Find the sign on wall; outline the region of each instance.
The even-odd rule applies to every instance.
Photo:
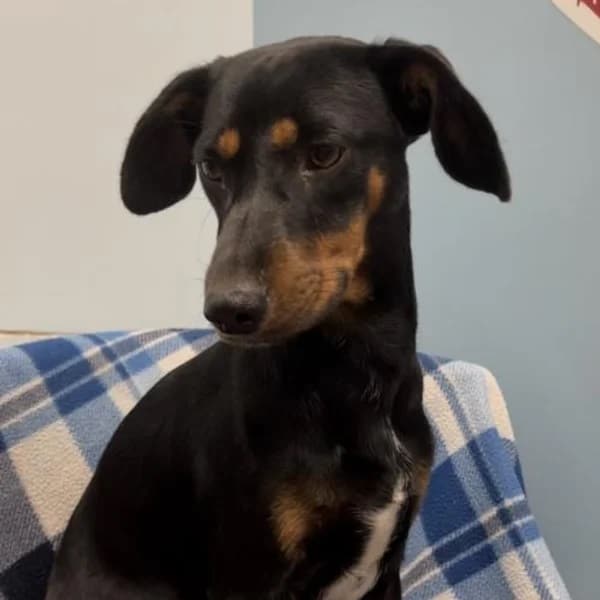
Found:
[[[600,0],[553,0],[554,4],[569,18],[579,27],[595,40],[600,43]]]

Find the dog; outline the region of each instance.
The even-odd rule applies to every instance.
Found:
[[[422,374],[416,352],[417,310],[411,252],[407,146],[429,131],[440,165],[458,182],[508,201],[511,193],[506,164],[491,121],[438,49],[397,40],[368,44],[342,37],[299,38],[255,49],[184,72],[167,85],[140,118],[128,142],[121,171],[121,195],[128,210],[140,215],[160,211],[188,196],[198,176],[218,218],[218,238],[205,280],[205,313],[222,340],[157,382],[123,421],[107,447],[91,481],[72,516],[58,550],[47,593],[47,599],[276,600],[397,600],[402,597],[399,570],[408,533],[426,491],[435,446],[422,403]]]

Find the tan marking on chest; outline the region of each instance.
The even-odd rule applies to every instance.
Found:
[[[238,130],[233,128],[223,130],[217,141],[217,152],[221,158],[228,160],[236,156],[240,147],[240,136]]]
[[[302,560],[304,553],[303,546],[308,537],[317,532],[341,508],[343,495],[329,483],[324,481],[308,481],[303,483],[285,484],[276,493],[271,509],[271,514],[275,535],[279,546],[284,555],[290,560],[295,561]]]
[[[298,125],[292,118],[282,118],[273,124],[270,131],[270,139],[273,146],[279,149],[291,146],[297,141],[298,135]]]
[[[415,515],[419,511],[427,492],[427,489],[429,484],[431,472],[431,465],[426,462],[418,461],[414,463],[411,485],[411,492],[417,499],[417,507],[415,510]]]
[[[403,477],[399,477],[388,503],[380,509],[367,513],[364,517],[364,522],[369,530],[362,552],[355,563],[345,570],[343,574],[326,589],[322,596],[322,600],[359,600],[373,588],[377,581],[379,573],[381,559],[390,545],[393,533],[397,524],[398,514],[407,497],[404,487],[405,482]]]

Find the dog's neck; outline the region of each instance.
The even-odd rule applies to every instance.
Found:
[[[402,369],[402,361],[416,353],[417,308],[410,240],[410,212],[407,200],[393,204],[392,209],[376,217],[370,224],[367,243],[368,251],[361,268],[366,275],[370,289],[369,297],[364,304],[357,306],[344,306],[317,330],[324,337],[346,345],[358,361],[369,362],[372,368]]]
[[[373,223],[369,235],[369,252],[363,265],[368,275],[371,288],[369,299],[363,305],[350,307],[343,306],[323,323],[283,344],[260,350],[248,350],[257,353],[257,364],[270,380],[295,381],[300,385],[313,382],[324,388],[346,389],[348,393],[369,400],[387,390],[385,396],[394,395],[394,391],[408,374],[413,373],[416,365],[416,337],[417,315],[410,241],[410,230],[408,206],[405,202],[404,208]]]

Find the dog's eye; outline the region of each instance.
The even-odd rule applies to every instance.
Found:
[[[222,170],[215,159],[207,158],[200,161],[200,170],[202,175],[209,180],[218,181],[222,179],[223,175]]]
[[[308,154],[308,169],[327,169],[332,167],[339,162],[345,150],[340,146],[329,144],[316,144],[311,147]]]

